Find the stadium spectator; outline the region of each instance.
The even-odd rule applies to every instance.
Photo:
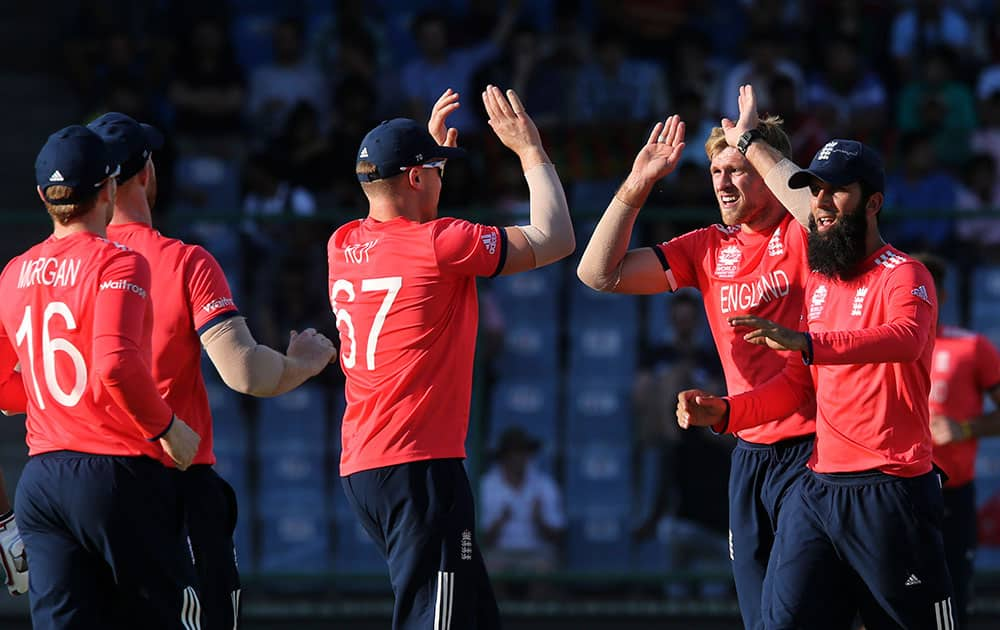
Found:
[[[394,119],[378,125],[362,140],[355,172],[369,201],[369,217],[347,223],[333,232],[328,249],[330,299],[339,326],[347,405],[342,424],[341,482],[353,511],[386,560],[395,595],[394,628],[427,628],[436,616],[449,620],[453,628],[499,628],[499,613],[477,540],[474,501],[463,461],[468,428],[477,317],[475,277],[515,273],[547,265],[572,253],[575,243],[565,196],[535,126],[516,94],[489,85],[483,95],[492,130],[520,159],[531,195],[530,225],[503,229],[451,218],[438,218],[438,204],[447,161],[465,154],[457,145],[458,131],[445,125],[447,116],[459,107],[458,95],[447,90],[434,105],[427,132],[411,119]]]
[[[920,74],[919,69],[929,51],[935,48],[946,47],[957,55],[964,56],[970,53],[970,45],[972,41],[970,25],[961,11],[944,0],[917,0],[909,6],[901,6],[899,11],[892,21],[889,48],[900,76],[914,78]]]
[[[895,220],[887,229],[894,241],[907,250],[941,247],[952,239],[954,230],[954,211],[959,183],[945,170],[938,167],[932,139],[928,133],[916,130],[901,137],[898,147],[902,169],[888,176],[885,185],[884,205],[888,214]],[[925,215],[934,212],[933,216],[919,216],[922,210]]]
[[[594,38],[594,58],[580,68],[572,94],[571,118],[574,122],[602,124],[613,122],[617,124],[649,120],[665,110],[667,103],[666,85],[661,68],[654,63],[636,58],[631,52],[627,35],[605,27]]]
[[[808,170],[793,173],[786,186],[809,189],[812,195],[807,259],[812,270],[805,285],[805,333],[754,315],[737,315],[728,320],[745,344],[786,352],[787,367],[769,382],[744,393],[720,399],[698,390],[681,392],[676,415],[680,426],[712,426],[716,432],[734,432],[786,414],[816,395],[816,443],[806,472],[787,495],[777,516],[776,535],[762,598],[766,628],[846,628],[858,611],[869,627],[952,627],[952,590],[939,526],[943,508],[939,477],[932,467],[932,446],[927,403],[937,310],[933,279],[923,265],[882,241],[878,226],[885,180],[881,158],[870,148],[850,140],[832,140],[817,153]]]
[[[970,141],[971,151],[989,153],[993,157],[996,168],[996,177],[1000,180],[1000,64],[983,71],[979,78],[977,90],[979,125],[973,132]]]
[[[656,183],[675,169],[685,145],[684,124],[675,115],[656,125],[636,157],[631,172],[613,197],[581,259],[577,272],[581,280],[595,290],[628,294],[651,294],[691,287],[701,290],[729,392],[742,392],[761,385],[782,371],[785,359],[743,343],[726,321],[729,316],[742,312],[766,313],[794,327],[802,313],[806,266],[805,231],[795,222],[805,220],[801,195],[784,206],[766,187],[765,181],[796,167],[785,159],[791,147],[778,118],[759,121],[752,87],[740,87],[738,127],[726,118],[703,145],[711,160],[712,181],[723,223],[696,230],[654,247],[628,249],[634,221]],[[741,615],[747,628],[761,624],[761,591],[775,533],[773,524],[786,491],[801,474],[812,449],[815,416],[812,401],[799,399],[799,404],[771,417],[773,422],[741,433],[732,457],[729,497],[730,550]]]
[[[330,108],[330,89],[321,71],[305,56],[301,20],[286,18],[275,24],[273,36],[274,63],[255,68],[251,75],[247,97],[247,115],[258,141],[271,140],[283,129],[289,113],[298,102],[306,102],[313,106],[319,115],[321,129],[327,130]]]
[[[824,61],[823,70],[815,73],[809,80],[805,106],[812,108],[830,108],[834,115],[831,130],[834,134],[856,137],[881,129],[885,123],[889,105],[888,96],[882,81],[874,69],[865,65],[860,53],[856,39],[839,33],[824,43],[823,57]],[[812,157],[822,142],[806,154]],[[787,117],[783,109],[774,110]],[[790,135],[797,137],[794,131]]]
[[[996,176],[996,160],[991,154],[981,153],[972,156],[963,171],[963,185],[959,188],[956,198],[956,205],[959,212],[956,217],[956,237],[965,245],[970,247],[964,251],[964,259],[981,262],[996,262],[1000,253],[997,248],[1000,243],[1000,217],[989,214],[1000,206],[1000,184]],[[986,216],[964,217],[962,211],[979,213]]]
[[[897,111],[897,126],[903,132],[925,132],[932,141],[938,162],[944,166],[960,166],[969,155],[969,139],[976,125],[975,100],[971,88],[960,80],[957,72],[955,54],[946,48],[939,48],[929,54],[920,66],[920,74],[904,86],[899,96]]]
[[[519,427],[512,427],[500,435],[494,457],[496,463],[481,477],[480,488],[482,542],[486,564],[491,572],[544,573],[556,570],[559,566],[560,543],[567,527],[561,492],[555,480],[537,465],[536,456],[540,448],[540,443]]]
[[[224,25],[209,16],[195,21],[178,46],[178,56],[174,76],[169,86],[169,98],[174,114],[173,125],[183,152],[196,153],[206,152],[232,158],[239,157],[239,153],[230,147],[239,143],[243,128],[242,114],[246,93],[246,86],[243,71],[237,63]]]
[[[413,29],[420,51],[419,57],[410,60],[403,66],[400,79],[403,98],[408,101],[410,116],[415,119],[426,119],[439,96],[447,89],[452,89],[460,95],[475,89],[470,80],[482,66],[499,55],[516,22],[519,12],[519,3],[514,0],[505,0],[503,8],[497,18],[489,38],[472,47],[456,49],[449,46],[449,22],[443,14],[431,11],[420,14],[414,20]],[[463,133],[476,133],[483,125],[476,115],[473,107],[459,108],[452,116],[452,124]]]
[[[797,104],[804,96],[804,81],[802,72],[798,64],[786,57],[784,47],[786,42],[782,34],[769,28],[750,32],[744,45],[747,60],[732,67],[721,81],[721,90],[717,97],[716,110],[728,116],[732,114],[732,104],[740,93],[741,87],[747,84],[754,85],[757,92],[757,101],[760,111],[776,113],[769,90],[773,80],[779,75],[783,75],[791,79],[795,86],[795,97]]]
[[[948,477],[943,488],[944,506],[943,535],[949,571],[954,589],[953,611],[956,630],[969,628],[967,607],[972,595],[972,581],[977,540],[977,505],[974,479],[978,441],[982,438],[1000,434],[1000,409],[984,414],[983,396],[989,397],[995,407],[1000,405],[1000,353],[986,336],[967,330],[938,323],[931,368],[930,411],[931,434],[934,442],[934,461]],[[945,292],[946,262],[931,254],[918,254],[913,257],[923,263],[932,274],[940,302],[950,298]]]

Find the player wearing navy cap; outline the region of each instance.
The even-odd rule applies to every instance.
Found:
[[[328,248],[330,297],[340,333],[347,405],[343,420],[340,471],[345,492],[354,512],[386,558],[395,598],[393,629],[490,629],[499,627],[499,613],[478,545],[472,491],[462,462],[468,427],[478,310],[476,277],[526,271],[561,259],[573,251],[574,237],[562,185],[544,150],[537,129],[515,93],[491,86],[482,94],[491,126],[502,143],[518,155],[530,192],[530,225],[502,228],[437,216],[445,163],[465,153],[456,147],[457,130],[445,128],[445,117],[458,106],[458,95],[448,90],[435,105],[428,130],[408,118],[386,121],[369,132],[360,146],[355,170],[369,201],[368,217],[342,225],[331,237]]]
[[[152,267],[151,290],[154,297],[154,322],[152,336],[152,372],[160,394],[203,438],[191,466],[179,475],[187,525],[199,579],[198,589],[203,609],[203,628],[229,630],[239,625],[241,588],[233,540],[237,517],[236,497],[232,487],[214,471],[212,416],[200,365],[200,354],[203,346],[225,382],[236,391],[257,396],[275,396],[291,390],[327,366],[336,352],[331,340],[311,329],[291,335],[287,356],[256,343],[236,305],[220,265],[205,249],[162,235],[151,226],[156,193],[156,173],[152,153],[161,147],[164,139],[158,130],[118,112],[107,113],[88,125],[109,144],[122,148],[123,159],[113,215],[107,236],[143,255]]]
[[[21,533],[32,566],[29,592],[34,629],[128,627],[184,629],[200,628],[200,606],[194,588],[194,569],[183,531],[181,505],[170,471],[159,462],[166,452],[180,468],[188,467],[198,448],[199,436],[159,397],[150,370],[150,267],[142,256],[103,237],[111,218],[122,154],[88,129],[76,124],[51,135],[35,161],[38,192],[53,220],[53,235],[13,259],[0,274],[0,375],[20,363],[25,388],[29,458],[19,482],[16,504]]]
[[[800,478],[778,513],[775,543],[767,569],[762,600],[765,628],[822,630],[846,627],[859,609],[867,628],[953,629],[951,586],[942,539],[943,503],[939,476],[932,471],[932,447],[927,405],[938,303],[932,278],[925,266],[882,241],[877,226],[883,199],[884,172],[880,156],[858,141],[835,139],[822,146],[807,169],[791,175],[788,186],[809,189],[812,195],[808,255],[811,272],[806,283],[805,333],[758,317],[742,315],[729,319],[747,342],[792,353],[783,372],[751,391],[720,399],[695,390],[680,393],[677,413],[680,426],[711,425],[718,431],[735,432],[786,414],[816,392],[816,441],[808,472]]]

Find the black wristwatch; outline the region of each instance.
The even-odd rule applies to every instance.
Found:
[[[738,142],[736,149],[745,156],[751,144],[756,140],[763,138],[763,134],[757,128],[753,128],[741,135]]]

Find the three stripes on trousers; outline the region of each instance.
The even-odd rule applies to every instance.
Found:
[[[439,571],[438,576],[437,591],[435,607],[434,626],[434,630],[450,630],[452,614],[454,589],[454,572]]]
[[[934,603],[935,614],[937,625],[937,630],[954,630],[955,626],[953,621],[952,612],[951,597]]]

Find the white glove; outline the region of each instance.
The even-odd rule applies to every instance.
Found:
[[[9,516],[0,520],[0,578],[13,596],[21,595],[28,591],[29,578],[27,558],[23,542],[17,526],[13,512]]]

